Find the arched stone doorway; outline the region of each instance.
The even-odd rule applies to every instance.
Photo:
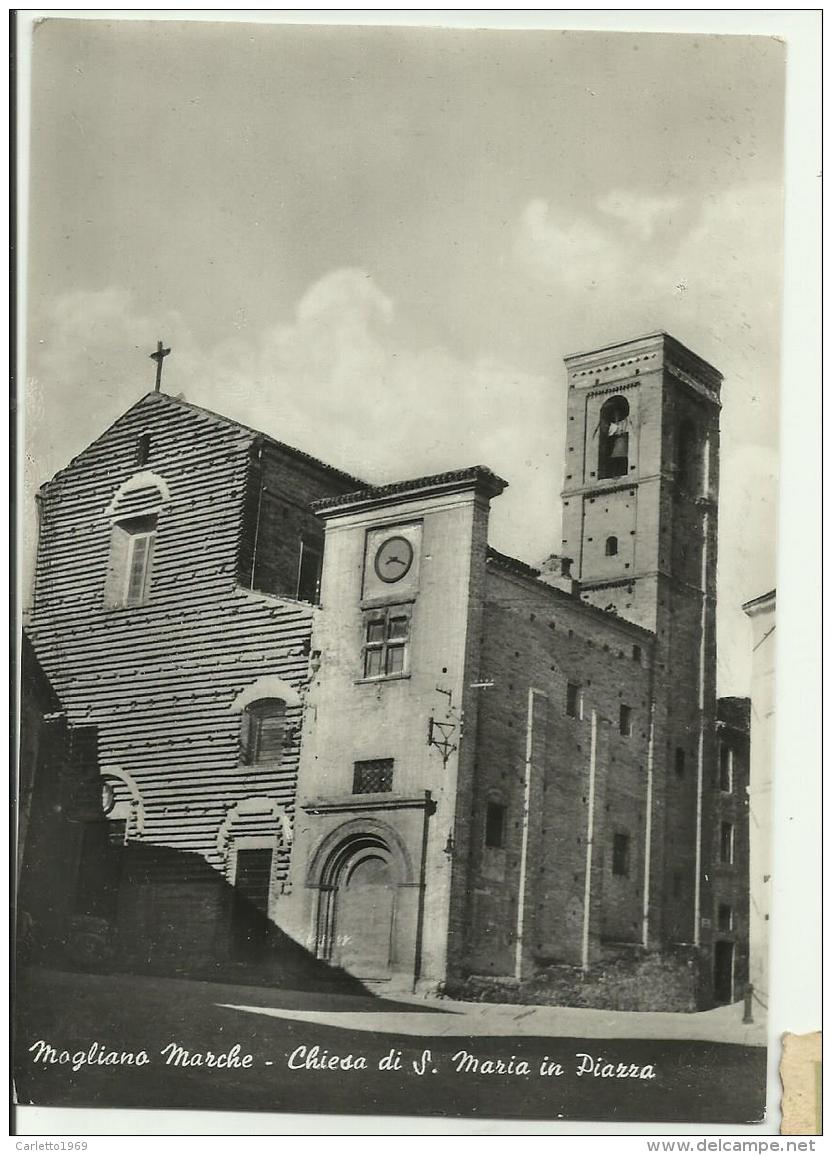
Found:
[[[358,978],[379,980],[389,978],[397,966],[397,923],[400,889],[405,882],[406,866],[395,840],[375,831],[354,829],[343,837],[325,858],[320,876],[317,935],[318,955]]]

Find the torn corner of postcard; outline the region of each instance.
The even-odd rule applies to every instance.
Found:
[[[803,1035],[784,1033],[780,1073],[783,1088],[781,1134],[822,1134],[822,1032],[815,1032]]]

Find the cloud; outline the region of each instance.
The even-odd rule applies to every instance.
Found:
[[[562,420],[557,393],[546,380],[482,355],[464,359],[443,346],[411,347],[397,333],[394,303],[366,271],[352,267],[329,271],[304,292],[289,319],[280,319],[260,333],[220,340],[211,348],[199,348],[180,315],[141,315],[129,294],[117,289],[72,294],[52,302],[33,322],[26,425],[28,495],[153,386],[154,364],[147,359],[159,335],[173,348],[164,368],[164,389],[241,421],[376,483],[482,462],[503,475],[512,485],[495,506],[493,525],[495,545],[536,559],[557,544],[562,455]]]
[[[69,294],[45,304],[32,318],[26,401],[25,519],[31,552],[34,490],[153,386],[155,367],[148,357],[160,336],[174,349],[164,366],[164,389],[250,425],[375,483],[482,462],[509,480],[510,488],[493,504],[491,536],[496,547],[534,563],[558,548],[564,431],[562,391],[552,379],[480,353],[465,358],[443,345],[414,345],[405,338],[408,319],[397,316],[395,302],[365,269],[338,267],[307,287],[289,316],[278,317],[260,332],[221,338],[208,348],[196,341],[181,314],[141,312],[128,292],[119,288]],[[748,334],[745,349],[734,330],[755,303],[745,299],[741,266],[731,261],[730,235],[740,233],[757,245],[766,226],[748,224],[748,205],[737,198],[725,218],[720,202],[711,203],[666,260],[649,264],[639,257],[639,222],[616,239],[608,223],[562,220],[541,200],[530,202],[521,216],[516,257],[546,297],[558,287],[557,322],[565,353],[605,331],[613,336],[673,325],[660,311],[671,281],[684,273],[691,288],[673,318],[691,315],[679,335],[700,350],[693,331],[719,302],[720,338],[730,353],[723,409],[720,595],[725,677],[742,690],[747,670],[737,655],[746,642],[739,603],[760,592],[758,575],[771,571],[771,526],[776,505],[776,454],[766,429],[771,420],[771,379],[777,368],[763,355],[760,334]],[[749,263],[752,279],[765,284],[770,256],[759,255]]]
[[[598,211],[623,223],[639,240],[646,241],[651,239],[659,224],[669,228],[682,203],[678,197],[663,198],[637,194],[626,190],[617,189],[610,192],[597,202]]]
[[[748,688],[747,625],[740,604],[774,585],[778,467],[777,463],[782,226],[780,185],[757,183],[723,189],[698,204],[613,191],[582,211],[565,211],[536,197],[518,213],[513,259],[534,287],[557,302],[558,327],[569,336],[565,352],[597,343],[600,332],[606,340],[666,328],[723,371],[725,379],[722,391],[719,622],[722,686]]]
[[[547,202],[541,199],[534,199],[528,203],[522,213],[515,245],[515,255],[521,263],[542,280],[551,280],[567,290],[591,289],[607,280],[611,275],[617,278],[620,274],[620,254],[603,231],[587,217],[577,215],[560,220],[556,218]]]

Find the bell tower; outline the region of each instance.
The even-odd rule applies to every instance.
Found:
[[[715,595],[720,373],[667,334],[657,333],[566,358],[568,389],[562,554],[573,559],[573,575],[581,583],[581,598],[657,632],[671,588]]]
[[[654,912],[652,932],[659,940],[699,944],[709,925],[702,847],[707,844],[706,768],[712,764],[716,703],[716,629],[717,513],[721,373],[668,334],[660,332],[567,357],[567,421],[563,496],[563,555],[571,557],[582,600],[644,626],[655,634],[654,696],[651,706],[651,788],[655,817],[651,888]]]

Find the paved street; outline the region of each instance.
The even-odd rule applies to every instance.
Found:
[[[645,1015],[553,1008],[500,1007],[408,998],[393,1000],[372,995],[304,992],[149,977],[85,975],[33,970],[19,981],[16,1051],[17,1091],[20,1102],[62,1106],[81,1105],[355,1113],[637,1121],[746,1122],[761,1117],[764,1098],[765,1049],[751,1045],[754,1027],[743,1043],[724,1040],[743,1037],[736,1007],[694,1016]],[[102,1063],[116,1051],[122,1063]],[[680,1038],[684,1025],[695,1038]]]

